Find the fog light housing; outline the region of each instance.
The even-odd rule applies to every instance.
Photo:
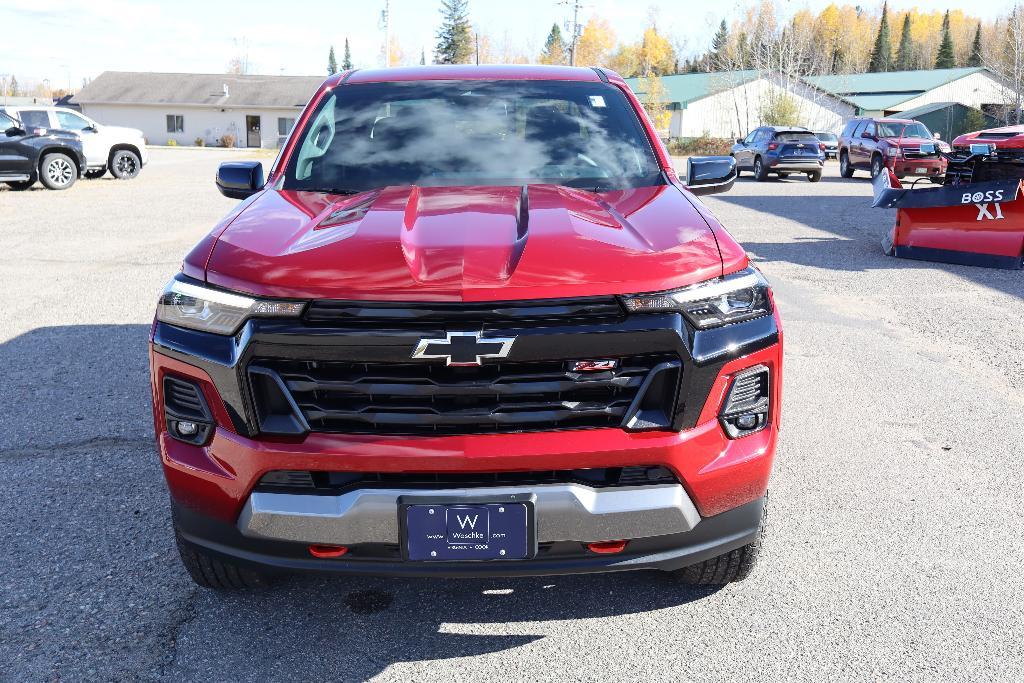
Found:
[[[761,431],[768,425],[770,402],[770,371],[765,365],[757,365],[737,373],[732,380],[724,405],[719,417],[721,425],[729,438],[736,439]]]
[[[214,419],[201,388],[196,382],[186,378],[167,375],[163,378],[162,389],[163,406],[168,435],[173,439],[194,445],[205,445],[213,433]]]

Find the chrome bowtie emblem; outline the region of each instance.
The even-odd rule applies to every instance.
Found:
[[[516,337],[481,339],[480,334],[473,332],[448,332],[445,338],[428,338],[420,339],[412,355],[413,358],[431,359],[445,359],[447,366],[479,366],[484,358],[506,358]]]

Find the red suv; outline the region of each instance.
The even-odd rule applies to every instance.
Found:
[[[689,185],[683,186],[640,104],[618,74],[588,68],[434,66],[346,72],[329,78],[313,96],[265,181],[259,162],[225,162],[216,181],[224,195],[245,199],[194,247],[159,299],[150,346],[153,415],[182,561],[197,584],[217,588],[252,587],[276,572],[297,570],[400,575],[535,575],[651,568],[675,572],[691,584],[720,584],[747,576],[758,554],[767,487],[779,427],[782,334],[769,285],[696,195],[728,189],[736,178],[733,159],[690,159]]]
[[[885,167],[892,169],[898,178],[909,176],[928,177],[940,182],[946,170],[946,160],[938,153],[950,151],[947,144],[934,138],[923,123],[912,120],[881,118],[854,118],[847,123],[839,138],[839,158],[841,175],[846,178],[852,178],[855,170],[868,170],[874,179]]]

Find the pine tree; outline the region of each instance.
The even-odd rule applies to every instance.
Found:
[[[328,75],[332,75],[338,72],[338,66],[333,45],[331,45],[329,52],[327,70]]]
[[[983,66],[982,44],[981,23],[979,22],[977,26],[969,59],[967,65],[973,67]]]
[[[457,64],[468,63],[473,53],[473,43],[468,11],[468,0],[442,0],[441,6],[442,20],[441,26],[436,35],[438,41],[435,50],[435,62],[439,64]]]
[[[942,27],[942,37],[940,45],[938,49],[935,65],[935,69],[941,69],[954,68],[956,64],[954,49],[951,33],[949,11],[947,10],[944,16]]]
[[[913,62],[914,58],[913,49],[913,44],[911,34],[911,21],[909,13],[905,15],[899,44],[896,57],[895,68],[898,70],[911,70],[914,66]]]
[[[721,69],[724,62],[725,50],[729,45],[729,29],[725,25],[725,19],[722,19],[722,24],[719,25],[718,30],[711,42],[713,67],[716,69]]]
[[[347,36],[345,39],[342,65],[342,69],[347,71],[353,68],[349,43]]]
[[[12,73],[8,87],[9,92],[12,97],[19,96],[19,85],[16,78]]]
[[[562,37],[561,31],[557,24],[553,24],[545,43],[539,61],[544,64],[568,64],[567,47],[565,42]]]
[[[871,72],[887,72],[892,70],[893,65],[891,41],[887,12],[887,2],[884,2],[879,28],[874,45],[868,70]]]

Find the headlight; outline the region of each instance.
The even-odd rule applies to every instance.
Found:
[[[648,312],[679,311],[699,330],[752,319],[772,313],[772,307],[768,283],[756,268],[750,267],[723,277],[710,280],[682,289],[659,293],[623,297],[623,302],[629,312]]]
[[[895,157],[899,156],[900,148],[888,147],[884,151],[884,155],[888,157]]]
[[[298,302],[257,299],[238,294],[208,288],[173,278],[161,293],[158,303],[156,316],[159,321],[183,327],[224,335],[233,334],[248,317],[298,317],[302,312],[305,302]]]

